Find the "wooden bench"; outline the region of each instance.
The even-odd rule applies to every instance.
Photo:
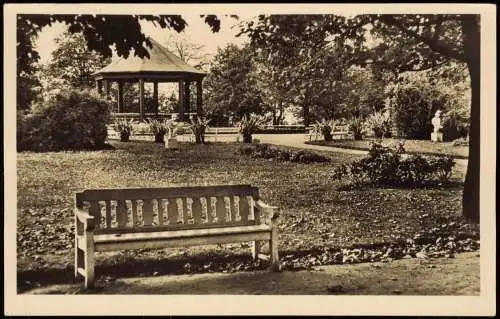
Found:
[[[270,269],[279,270],[278,244],[277,207],[267,205],[260,200],[258,188],[247,185],[217,185],[212,186],[111,189],[92,189],[76,193],[75,214],[75,279],[81,274],[85,279],[85,287],[92,287],[94,283],[94,252],[103,252],[130,249],[161,248],[242,242],[252,242],[252,257],[270,260]],[[262,241],[269,241],[269,255],[260,254]]]

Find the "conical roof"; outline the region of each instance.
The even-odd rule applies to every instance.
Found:
[[[140,58],[134,55],[130,54],[128,58],[120,58],[93,74],[95,75],[99,74],[122,73],[152,73],[187,73],[195,75],[204,75],[206,74],[183,61],[178,57],[154,40],[150,38],[152,44],[152,48],[146,47],[149,53],[150,57]]]

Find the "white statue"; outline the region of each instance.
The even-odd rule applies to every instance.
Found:
[[[177,132],[178,128],[175,121],[174,120],[171,120],[167,121],[166,125],[168,129],[167,133],[167,137],[165,140],[165,148],[170,149],[178,149]]]
[[[442,142],[443,140],[443,136],[442,129],[443,127],[441,121],[441,110],[437,110],[434,117],[432,118],[431,122],[432,126],[433,124],[434,130],[431,134],[431,140],[434,142]]]

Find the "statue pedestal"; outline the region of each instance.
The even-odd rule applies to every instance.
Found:
[[[165,141],[165,148],[168,149],[178,149],[178,142],[176,138],[174,137],[170,138],[166,138]]]
[[[434,142],[442,142],[443,140],[443,133],[436,132],[432,132],[431,135],[431,141]]]

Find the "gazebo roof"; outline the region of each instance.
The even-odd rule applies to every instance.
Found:
[[[154,40],[150,38],[152,44],[152,48],[147,47],[150,58],[145,57],[142,59],[136,56],[129,55],[128,59],[120,58],[107,66],[94,73],[93,76],[97,77],[106,78],[110,76],[114,78],[131,76],[136,77],[142,75],[154,75],[163,78],[176,78],[184,76],[189,77],[202,77],[206,74],[183,61],[178,57]]]

